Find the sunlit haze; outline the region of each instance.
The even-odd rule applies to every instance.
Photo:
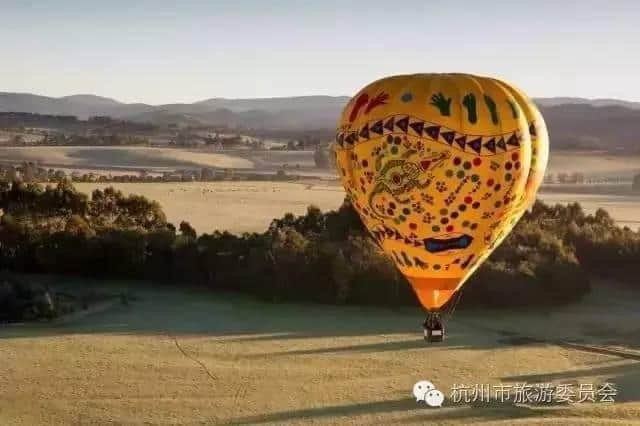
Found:
[[[517,83],[534,97],[571,96],[640,100],[640,85],[636,84],[640,68],[640,56],[629,48],[640,43],[640,2],[633,0],[510,1],[496,0],[479,2],[447,1],[244,1],[122,1],[96,2],[76,1],[27,3],[23,1],[4,0],[0,3],[2,52],[0,91],[33,93],[54,96],[88,93],[116,98],[121,101],[152,103],[191,102],[213,97],[243,98],[306,95],[350,95],[371,80],[390,74],[424,72],[469,72],[500,77]]]

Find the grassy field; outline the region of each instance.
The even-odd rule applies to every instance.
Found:
[[[573,151],[553,151],[550,155],[547,169],[547,173],[551,173],[557,176],[558,173],[565,172],[570,174],[576,172],[584,174],[587,178],[603,178],[613,176],[620,177],[624,177],[630,180],[634,174],[640,173],[640,156],[636,155],[627,155],[588,151],[587,152]]]
[[[288,212],[303,214],[309,204],[315,204],[323,210],[329,210],[338,208],[344,199],[344,192],[340,186],[328,184],[310,184],[275,182],[193,182],[189,183],[119,183],[114,186],[126,193],[140,194],[160,202],[170,221],[176,224],[183,220],[187,220],[200,232],[210,232],[216,229],[238,233],[245,232],[260,232],[265,230],[273,218],[280,217]],[[607,209],[620,225],[626,225],[636,230],[640,224],[640,196],[568,193],[549,193],[541,192],[538,197],[544,201],[554,203],[580,202],[588,213],[592,213],[599,207]],[[77,183],[76,186],[80,191],[89,193],[96,188],[105,188],[110,184],[96,183]]]
[[[266,171],[274,171],[284,167],[301,172],[313,172],[321,175],[329,173],[315,169],[312,151],[262,151],[242,150],[219,152],[215,151],[141,147],[48,147],[0,147],[0,161],[20,162],[25,161],[38,162],[46,166],[61,168],[68,167],[89,169],[97,172],[107,170],[137,170],[144,169],[157,172],[172,171],[176,169],[208,167]]]
[[[464,424],[475,422],[490,424],[631,424],[640,420],[640,313],[635,302],[639,294],[600,285],[585,301],[568,308],[531,312],[458,311],[449,324],[448,340],[441,344],[426,344],[421,337],[421,312],[417,309],[364,308],[263,303],[235,295],[185,289],[137,288],[132,293],[138,297],[127,306],[115,305],[106,311],[62,324],[0,326],[0,425],[126,424],[183,425],[234,424]],[[510,400],[502,402],[495,397],[495,385],[514,386],[522,382],[575,386],[613,382],[618,392],[615,403],[587,402],[572,404],[514,403],[515,391],[510,391]],[[411,395],[414,382],[427,379],[447,396],[442,408],[429,408]],[[452,401],[451,389],[455,385],[491,384],[489,401]],[[567,342],[583,343],[575,347]]]
[[[344,190],[336,185],[318,185],[270,182],[192,182],[188,183],[137,183],[117,184],[116,187],[126,193],[137,193],[158,201],[162,206],[169,220],[177,225],[182,220],[187,220],[200,232],[210,232],[216,229],[238,233],[247,232],[261,232],[265,230],[273,218],[281,217],[287,212],[303,214],[310,203],[318,205],[323,210],[337,209],[344,199]],[[79,191],[90,193],[95,188],[106,188],[109,184],[95,183],[77,183],[76,186]]]
[[[58,167],[71,166],[89,169],[111,168],[163,170],[171,170],[178,168],[210,167],[231,168],[254,168],[253,162],[237,156],[233,156],[212,152],[192,152],[183,150],[164,148],[132,147],[0,147],[0,160],[11,161],[29,161],[40,162],[46,165],[54,165]]]

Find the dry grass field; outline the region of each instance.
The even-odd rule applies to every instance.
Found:
[[[127,306],[116,305],[103,312],[62,324],[0,326],[0,424],[22,426],[87,424],[164,425],[263,424],[469,424],[633,424],[640,418],[640,312],[635,308],[638,294],[601,285],[581,303],[565,308],[531,312],[479,312],[459,310],[449,322],[448,340],[441,344],[425,344],[421,334],[422,313],[417,309],[392,309],[283,304],[265,304],[248,298],[202,290],[147,288],[137,285],[132,293],[138,297]],[[584,389],[611,381],[617,390],[615,402],[551,403],[516,403],[515,386],[525,382],[530,384],[571,385],[577,397],[580,384]],[[412,384],[425,379],[432,381],[447,397],[442,408],[429,408],[412,397]],[[453,401],[453,385],[490,385],[489,401]],[[503,402],[494,393],[503,384],[511,399]]]
[[[134,170],[145,169],[155,171],[170,171],[175,169],[207,167],[273,171],[285,166],[293,170],[322,172],[315,169],[312,151],[264,151],[240,150],[219,152],[200,149],[189,150],[185,149],[161,148],[136,146],[132,147],[47,147],[0,147],[0,161],[20,162],[25,161],[39,162],[47,166],[81,168],[98,170]]]
[[[344,198],[344,190],[336,185],[318,185],[276,182],[190,182],[188,183],[122,183],[114,185],[125,193],[141,194],[160,203],[171,222],[177,225],[183,220],[187,220],[200,232],[210,232],[216,230],[228,230],[235,233],[250,232],[261,232],[266,229],[273,218],[278,218],[288,212],[303,214],[309,204],[315,204],[323,210],[338,209]],[[105,188],[110,184],[96,183],[75,183],[79,191],[89,193],[96,188]]]
[[[140,194],[159,202],[172,223],[177,224],[183,220],[187,220],[200,232],[210,232],[216,229],[237,233],[248,232],[260,232],[266,229],[273,218],[280,217],[288,212],[303,214],[309,204],[315,204],[324,211],[338,208],[344,199],[344,192],[340,186],[329,184],[312,184],[277,182],[190,182],[188,183],[117,183],[116,187],[126,193]],[[588,213],[593,213],[599,207],[607,209],[620,225],[626,225],[636,230],[640,224],[640,196],[622,195],[603,195],[541,192],[538,198],[550,203],[580,202]],[[96,183],[77,183],[76,187],[83,192],[89,193],[96,188],[105,188],[110,184]]]
[[[570,174],[576,172],[584,174],[587,177],[593,177],[602,178],[610,176],[616,176],[625,177],[629,179],[635,174],[640,173],[640,156],[636,155],[628,155],[589,151],[585,152],[575,151],[555,151],[550,154],[547,173],[551,173],[557,176],[558,173],[565,172]]]
[[[95,169],[106,168],[165,170],[171,170],[178,168],[210,167],[231,168],[244,168],[251,169],[255,167],[251,161],[235,156],[212,152],[194,152],[176,149],[164,148],[132,147],[0,147],[0,160],[11,161],[29,161],[40,162],[46,165],[54,165],[59,167],[70,166]]]

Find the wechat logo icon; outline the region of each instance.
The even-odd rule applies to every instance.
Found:
[[[416,399],[416,402],[425,402],[428,406],[433,407],[441,407],[444,400],[444,394],[435,388],[435,386],[431,382],[424,380],[417,382],[413,387],[413,394]]]

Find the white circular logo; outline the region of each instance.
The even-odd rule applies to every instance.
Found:
[[[421,380],[414,384],[413,389],[413,394],[416,398],[416,402],[424,401],[428,406],[433,407],[441,407],[444,400],[444,394],[435,388],[435,386],[429,381],[425,380]]]
[[[425,403],[431,407],[441,407],[444,400],[444,394],[438,390],[437,389],[433,389],[428,392],[425,396]]]

